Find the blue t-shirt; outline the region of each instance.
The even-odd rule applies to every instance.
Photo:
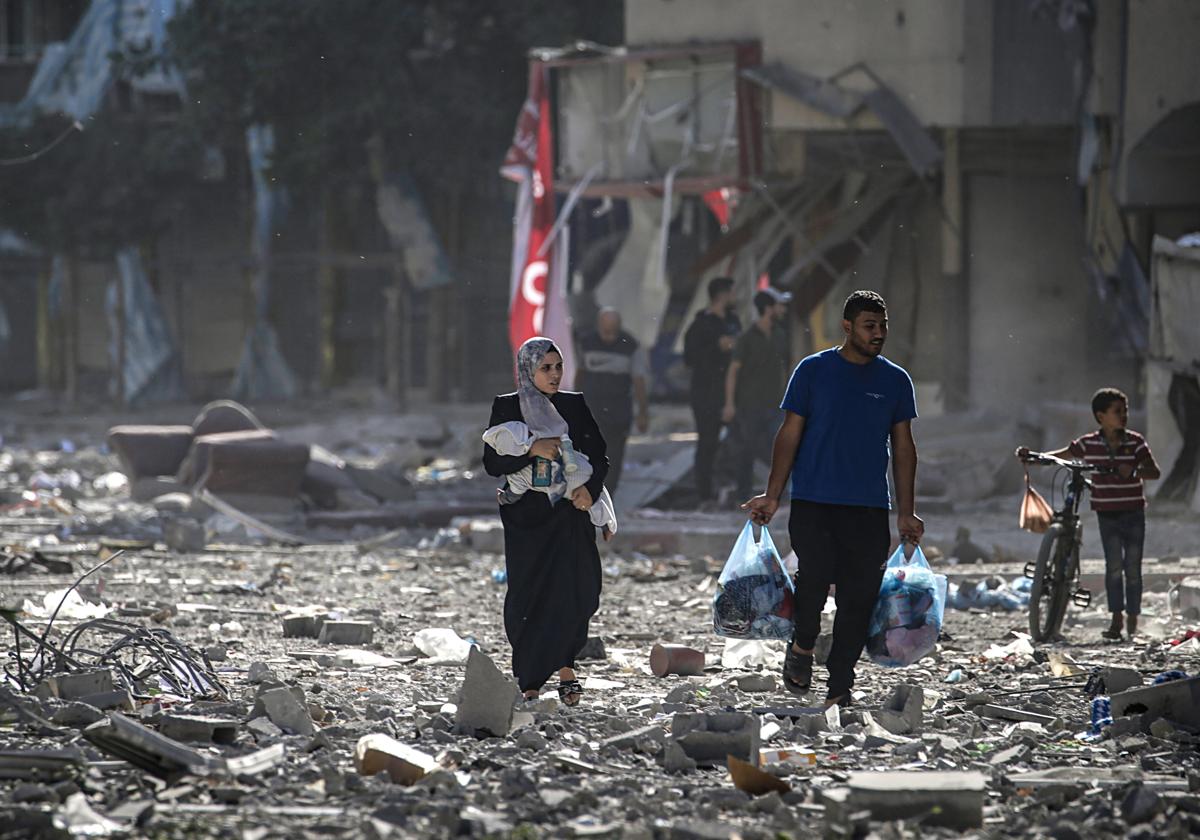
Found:
[[[912,380],[904,369],[881,356],[862,366],[848,361],[834,348],[804,358],[793,371],[781,407],[806,419],[792,471],[792,498],[820,503],[890,508],[887,473],[892,425],[917,417]]]

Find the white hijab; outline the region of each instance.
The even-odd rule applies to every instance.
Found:
[[[546,354],[552,351],[562,355],[553,341],[544,337],[533,337],[522,344],[517,353],[517,373],[519,402],[523,419],[534,438],[560,438],[568,433],[568,426],[548,397],[534,385],[534,374]]]

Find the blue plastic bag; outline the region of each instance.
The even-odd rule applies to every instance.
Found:
[[[794,584],[787,572],[766,527],[762,527],[760,539],[755,540],[752,523],[747,522],[732,550],[718,580],[718,587],[712,606],[714,632],[718,635],[737,639],[786,640],[791,638],[793,630],[792,616]]]
[[[914,663],[934,651],[941,630],[947,594],[947,579],[945,575],[934,574],[920,548],[916,546],[911,558],[905,558],[902,543],[888,561],[881,585],[879,596],[871,617],[868,631],[867,652],[873,662],[886,667],[903,667]]]

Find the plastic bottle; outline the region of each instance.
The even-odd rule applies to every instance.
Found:
[[[579,468],[575,450],[569,436],[562,435],[560,451],[562,459],[564,474],[570,475],[576,472]]]

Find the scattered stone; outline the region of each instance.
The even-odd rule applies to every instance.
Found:
[[[549,743],[545,736],[536,730],[527,728],[521,732],[516,741],[517,746],[522,749],[531,750],[537,752],[546,748]]]
[[[597,636],[589,637],[577,656],[577,660],[582,661],[600,661],[608,659],[605,644],[602,638]]]
[[[879,711],[873,713],[875,720],[885,729],[895,735],[903,735],[920,733],[922,729],[925,694],[922,688],[911,685],[900,685],[895,688],[891,696]]]
[[[256,685],[266,681],[276,682],[278,679],[273,670],[264,662],[256,661],[251,663],[248,669],[246,680],[249,684]]]
[[[162,526],[163,539],[170,551],[181,554],[196,553],[203,551],[207,544],[207,530],[204,523],[193,518],[184,516],[163,517]]]
[[[736,678],[736,683],[740,691],[751,693],[760,693],[771,692],[775,690],[777,686],[777,681],[773,675],[760,673],[743,675]]]
[[[610,748],[621,750],[633,749],[640,743],[647,740],[661,744],[665,744],[666,736],[662,727],[656,723],[638,729],[625,732],[610,737],[600,742],[601,749]]]
[[[1163,799],[1157,792],[1140,784],[1134,784],[1122,800],[1120,808],[1123,817],[1129,824],[1137,824],[1149,821],[1163,811],[1164,807]]]
[[[995,767],[999,767],[1012,763],[1025,760],[1030,753],[1030,748],[1022,743],[1017,745],[997,752],[989,758],[989,764]]]
[[[304,702],[298,700],[292,690],[286,687],[268,689],[260,693],[257,700],[272,723],[287,732],[304,735],[311,735],[314,731],[314,727]]]
[[[671,737],[696,764],[708,766],[722,765],[730,755],[748,762],[757,762],[759,749],[760,725],[755,717],[739,713],[683,713],[674,715],[671,726]]]
[[[669,773],[687,773],[695,771],[698,767],[697,762],[688,755],[678,742],[670,741],[666,745],[662,755],[663,766],[665,771]]]

